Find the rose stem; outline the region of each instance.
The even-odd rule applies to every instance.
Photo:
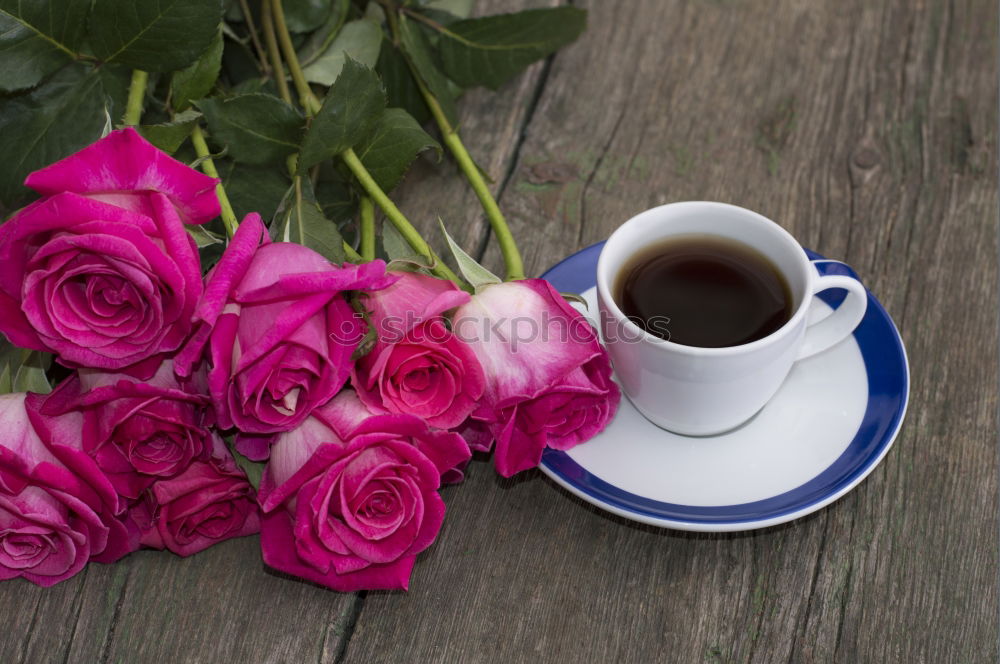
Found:
[[[425,84],[409,59],[406,59],[414,79],[442,134],[443,140],[455,158],[461,170],[479,199],[497,239],[504,261],[507,280],[517,280],[525,278],[522,258],[508,224],[474,161],[464,145],[458,132],[447,119],[438,101]],[[390,28],[394,31],[393,38],[394,42],[399,43],[397,22],[390,19]],[[388,7],[387,16],[394,11],[394,7]],[[414,13],[414,18],[425,18],[418,15]]]
[[[267,50],[270,62],[281,97],[289,106],[293,104],[292,96],[285,77],[284,68],[275,32],[272,14],[271,0],[263,0],[262,9],[262,27],[267,45]],[[342,244],[346,257],[353,262],[364,262],[361,256],[345,239]],[[294,162],[289,162],[293,165],[288,168],[295,186],[299,188],[301,176],[295,174]]]
[[[374,201],[415,251],[427,258],[431,264],[430,270],[439,277],[452,281],[461,286],[465,283],[435,254],[417,230],[385,193],[372,177],[352,148],[348,148],[340,154],[342,160],[359,182],[364,190]],[[279,43],[292,79],[300,98],[300,103],[308,117],[314,116],[320,109],[321,105],[309,86],[300,65],[283,15],[282,0],[270,0],[270,5]]]
[[[238,226],[237,218],[222,184],[219,174],[211,157],[211,153],[200,125],[196,123],[191,134],[191,140],[197,154],[201,161],[200,165],[205,174],[220,180],[216,187],[217,196],[220,203],[222,220],[228,237],[232,238]]]
[[[123,123],[127,126],[133,127],[139,125],[141,118],[143,103],[147,85],[148,75],[146,71],[136,69],[132,71]]]
[[[244,17],[257,59],[265,73],[269,73],[269,66],[265,55],[264,48],[261,44],[251,10],[246,0],[239,0],[239,4],[241,12]]]
[[[222,219],[229,237],[232,237],[238,224],[233,210],[221,182],[216,168],[211,159],[211,155],[200,126],[196,122],[190,138],[201,161],[201,168],[209,176],[220,180],[216,187],[216,192],[220,203]],[[148,73],[141,70],[133,70],[129,88],[126,109],[124,117],[124,125],[131,127],[138,126],[141,120],[142,104],[148,81]]]
[[[373,203],[370,197],[366,196],[362,196],[360,200],[360,247],[363,260],[368,261],[374,260],[375,256],[375,215]]]
[[[292,104],[292,98],[285,75],[280,51],[275,33],[271,0],[263,0],[262,9],[262,26],[267,46],[268,55],[280,96],[287,103]]]

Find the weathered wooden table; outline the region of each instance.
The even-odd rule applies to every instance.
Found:
[[[465,484],[445,490],[449,513],[438,542],[418,559],[410,592],[342,595],[271,574],[261,566],[256,537],[229,542],[189,559],[142,551],[113,566],[92,565],[77,577],[48,590],[19,581],[0,584],[0,662],[522,662],[918,662],[958,664],[997,661],[997,589],[997,2],[988,0],[589,0],[589,29],[580,41],[493,94],[472,93],[462,101],[462,130],[471,149],[490,173],[533,273],[607,235],[631,214],[666,201],[701,199],[739,203],[779,221],[809,247],[852,263],[896,320],[908,348],[913,381],[909,415],[893,450],[865,483],[833,505],[795,523],[745,534],[691,534],[637,525],[590,508],[535,471],[505,482],[484,462],[473,463]],[[416,167],[398,197],[409,214],[431,231],[440,213],[465,243],[496,267],[499,256],[472,193],[446,162]],[[540,3],[521,0],[480,0],[485,14]]]

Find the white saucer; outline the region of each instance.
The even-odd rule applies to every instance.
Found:
[[[887,453],[902,423],[908,397],[909,379],[905,350],[894,324],[878,301],[869,293],[868,312],[853,336],[832,349],[797,363],[776,396],[749,422],[733,432],[711,437],[685,437],[660,429],[641,416],[624,396],[613,422],[597,437],[568,451],[545,450],[540,467],[551,478],[576,495],[608,512],[640,522],[683,530],[720,532],[756,529],[786,522],[816,511],[847,493],[867,476]],[[589,302],[588,317],[596,318],[595,269],[602,242],[572,255],[543,275],[560,291],[580,294]],[[839,305],[843,292],[823,292],[814,306],[821,313]],[[855,275],[849,267],[834,260],[818,263],[821,273]],[[806,250],[812,260],[823,258]]]

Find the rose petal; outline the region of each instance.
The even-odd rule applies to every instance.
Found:
[[[178,210],[185,223],[202,224],[220,215],[220,206],[215,191],[216,179],[207,176],[170,157],[145,140],[132,127],[112,132],[92,145],[29,175],[24,184],[45,196],[67,191],[83,194],[98,194],[112,192],[156,191],[166,195]]]

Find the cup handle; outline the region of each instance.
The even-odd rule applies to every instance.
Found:
[[[867,309],[868,299],[867,291],[860,281],[854,277],[841,275],[824,275],[813,261],[813,267],[820,275],[814,282],[811,296],[832,288],[847,290],[847,297],[831,314],[809,325],[796,359],[802,359],[817,354],[830,348],[850,335],[860,323]],[[824,259],[823,263],[830,263]]]

